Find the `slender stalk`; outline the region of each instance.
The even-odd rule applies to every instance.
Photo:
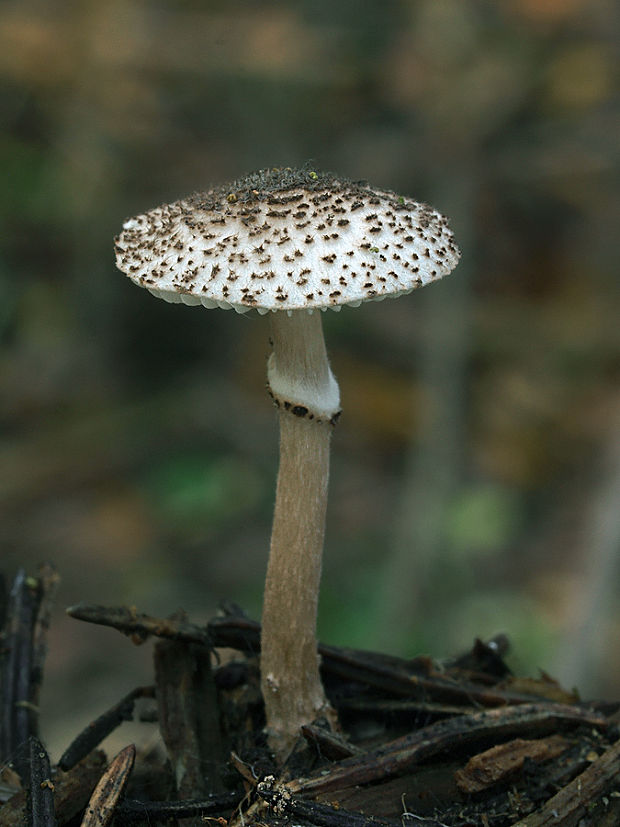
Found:
[[[320,682],[316,635],[316,625],[329,473],[329,453],[332,425],[339,411],[338,387],[328,364],[319,313],[298,312],[290,315],[275,313],[272,319],[273,350],[268,369],[270,390],[279,409],[280,427],[280,460],[272,534],[263,606],[261,653],[262,686],[270,745],[281,759],[285,757],[299,734],[300,727],[323,715],[334,717]]]

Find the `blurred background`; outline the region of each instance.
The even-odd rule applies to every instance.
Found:
[[[42,714],[43,733],[56,753],[83,724],[138,684],[151,682],[150,644],[137,648],[118,634],[65,618],[64,607],[82,601],[133,606],[163,616],[183,607],[194,622],[205,622],[225,597],[259,618],[277,465],[277,420],[264,389],[268,322],[259,316],[167,305],[134,286],[114,267],[113,238],[126,217],[257,168],[312,164],[432,203],[449,217],[464,256],[453,276],[405,298],[324,315],[326,335],[345,410],[335,434],[320,621],[320,637],[333,644],[443,657],[465,650],[475,638],[506,632],[513,643],[511,666],[528,675],[543,669],[586,695],[620,696],[620,518],[619,83],[620,6],[612,0],[294,0],[286,2],[223,0],[4,0],[0,9],[2,220],[0,263],[0,567],[7,576],[51,560],[63,576],[53,620]]]

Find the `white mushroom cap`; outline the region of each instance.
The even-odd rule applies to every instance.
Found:
[[[165,205],[126,221],[116,243],[116,265],[138,285],[169,301],[246,311],[255,307],[259,313],[282,310],[340,309],[342,305],[358,306],[361,302],[397,296],[445,276],[454,269],[461,255],[445,218],[428,205],[362,183],[307,169],[264,169],[230,184]]]

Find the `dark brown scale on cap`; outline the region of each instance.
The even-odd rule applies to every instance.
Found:
[[[259,312],[336,307],[390,295],[397,296],[448,274],[456,265],[460,254],[444,217],[425,204],[306,166],[300,169],[283,168],[261,170],[236,181],[157,208],[126,222],[116,242],[117,264],[134,281],[169,301],[246,310],[256,308]],[[342,289],[324,295],[320,289],[327,275],[336,279]],[[264,287],[259,298],[249,286],[255,287],[258,279]],[[353,278],[360,269],[367,278]],[[294,260],[298,269],[290,270]]]

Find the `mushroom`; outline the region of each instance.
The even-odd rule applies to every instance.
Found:
[[[406,294],[451,272],[461,256],[445,218],[429,206],[368,185],[304,167],[260,170],[232,183],[162,206],[126,221],[116,243],[116,265],[137,284],[166,301],[270,314],[272,349],[268,362],[268,387],[280,417],[280,462],[262,618],[261,675],[269,743],[281,759],[289,752],[302,726],[322,716],[336,723],[320,680],[316,636],[316,622],[327,497],[330,436],[340,413],[339,389],[327,358],[320,311]]]

